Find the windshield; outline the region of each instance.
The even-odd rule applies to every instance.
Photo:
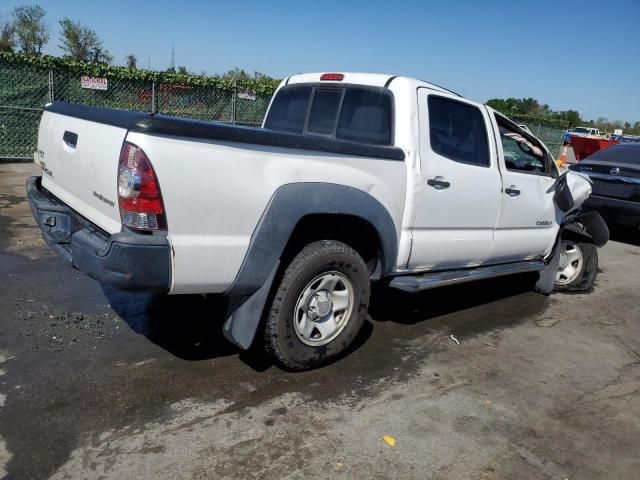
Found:
[[[575,128],[572,130],[577,133],[589,133],[590,131],[590,129],[579,127]]]

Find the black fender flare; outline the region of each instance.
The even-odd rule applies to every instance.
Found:
[[[225,293],[230,299],[230,307],[224,327],[224,334],[231,342],[244,349],[249,348],[252,343],[285,248],[297,224],[306,216],[318,214],[349,215],[368,222],[378,234],[382,251],[381,272],[383,276],[392,272],[395,268],[398,250],[398,241],[395,223],[385,206],[371,195],[357,188],[330,183],[302,182],[283,185],[275,191],[253,234],[246,255],[233,283]]]
[[[589,211],[587,212],[582,212],[576,215],[572,220],[573,221],[581,223],[585,228],[591,239],[596,246],[600,248],[604,246],[608,241],[610,237],[609,229],[603,218],[601,216],[597,211]]]

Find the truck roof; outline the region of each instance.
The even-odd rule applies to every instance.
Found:
[[[455,92],[432,83],[413,78],[388,74],[353,72],[338,72],[343,76],[342,80],[322,80],[323,83],[333,84],[345,83],[384,87],[388,86],[391,82],[397,78],[401,78],[406,81],[415,85],[415,87],[424,87],[446,93],[461,96]],[[314,73],[304,73],[292,75],[283,81],[283,85],[302,83],[316,83],[321,81],[320,77],[324,74],[333,72],[316,72]]]

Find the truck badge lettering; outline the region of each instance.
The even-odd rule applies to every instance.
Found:
[[[93,191],[93,195],[102,202],[112,207],[112,209],[115,205],[115,202],[111,200],[108,199],[101,194],[96,192],[97,191]]]

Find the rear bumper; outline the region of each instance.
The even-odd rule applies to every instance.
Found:
[[[41,185],[41,177],[29,177],[27,181],[26,189],[31,209],[45,241],[57,254],[71,265],[92,278],[120,289],[134,291],[165,292],[169,290],[171,281],[171,257],[170,248],[166,236],[137,234],[129,232],[120,232],[110,236],[45,190]]]
[[[640,202],[635,202],[592,195],[584,202],[583,210],[590,211],[598,211],[604,219],[612,223],[634,227],[640,225]]]

